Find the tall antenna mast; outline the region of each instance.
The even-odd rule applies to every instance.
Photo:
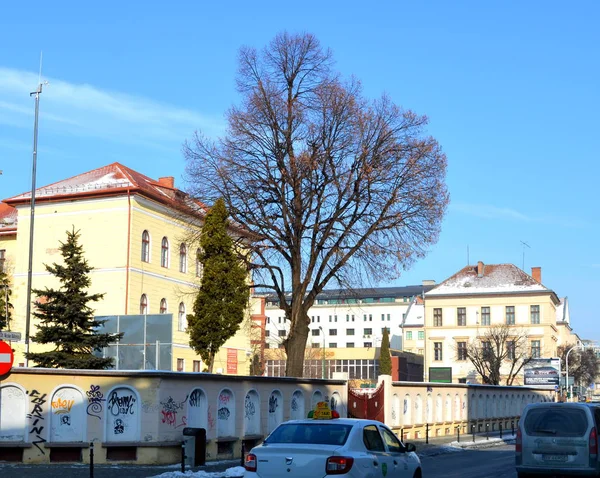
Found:
[[[525,268],[524,266],[525,258],[525,247],[530,248],[529,244],[521,240],[520,243],[521,243],[523,248],[522,257],[522,269],[524,272]]]
[[[39,79],[36,91],[30,93],[30,97],[35,95],[35,106],[34,127],[33,144],[32,167],[32,183],[30,209],[30,225],[29,244],[28,267],[27,283],[25,333],[25,366],[28,367],[28,360],[27,355],[30,349],[30,330],[32,275],[33,250],[34,240],[35,197],[36,185],[36,178],[38,130],[39,108],[39,101],[43,86],[41,78],[42,66],[42,51],[40,57]]]

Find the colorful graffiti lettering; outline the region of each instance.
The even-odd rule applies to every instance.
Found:
[[[35,435],[36,440],[32,441],[31,443],[36,446],[41,453],[45,454],[44,450],[38,445],[47,441],[40,436],[44,428],[43,424],[38,424],[39,422],[44,420],[43,414],[43,406],[46,401],[46,394],[41,394],[35,389],[27,393],[30,397],[33,408],[31,412],[25,416],[31,420],[32,420],[32,427],[29,433]]]
[[[58,397],[56,400],[51,402],[52,409],[55,414],[63,414],[70,413],[71,409],[74,404],[75,400],[71,400],[63,399]]]
[[[86,411],[89,416],[95,417],[101,420],[101,414],[103,409],[102,402],[105,401],[103,394],[100,390],[100,385],[90,385],[90,390],[86,392],[88,399],[88,405]]]
[[[162,416],[162,423],[165,423],[176,428],[186,425],[186,417],[184,416],[181,417],[181,423],[177,426],[177,412],[182,409],[183,409],[184,405],[188,398],[188,395],[182,402],[176,402],[170,395],[167,400],[160,403],[163,409],[161,410]]]
[[[231,395],[228,393],[221,393],[219,396],[219,403],[223,405],[224,405],[228,404],[231,398]]]
[[[211,408],[209,405],[207,412],[207,420],[209,427],[210,430],[214,430],[215,426],[215,420],[211,412]]]
[[[132,414],[134,414],[134,406],[136,399],[133,395],[119,396],[117,391],[113,391],[108,401],[108,407],[110,411],[113,416]]]

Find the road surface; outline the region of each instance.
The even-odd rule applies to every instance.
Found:
[[[482,449],[471,450],[421,458],[424,478],[434,478],[438,477],[449,478],[516,478],[515,464],[514,445],[505,445]]]

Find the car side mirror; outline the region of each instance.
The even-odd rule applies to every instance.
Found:
[[[415,452],[416,450],[416,446],[414,444],[410,443],[409,443],[405,445],[406,449],[406,452]]]

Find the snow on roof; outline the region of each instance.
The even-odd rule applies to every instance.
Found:
[[[570,316],[569,318],[568,308],[567,297],[559,298],[559,303],[556,308],[556,322],[570,322]]]
[[[423,326],[424,324],[425,310],[423,302],[419,303],[415,301],[412,303],[404,321],[404,326]]]
[[[425,296],[464,294],[514,293],[524,292],[543,291],[551,292],[550,290],[538,282],[519,268],[512,264],[482,264],[483,270],[483,274],[478,274],[478,265],[472,265],[467,266],[429,291],[425,293]]]

